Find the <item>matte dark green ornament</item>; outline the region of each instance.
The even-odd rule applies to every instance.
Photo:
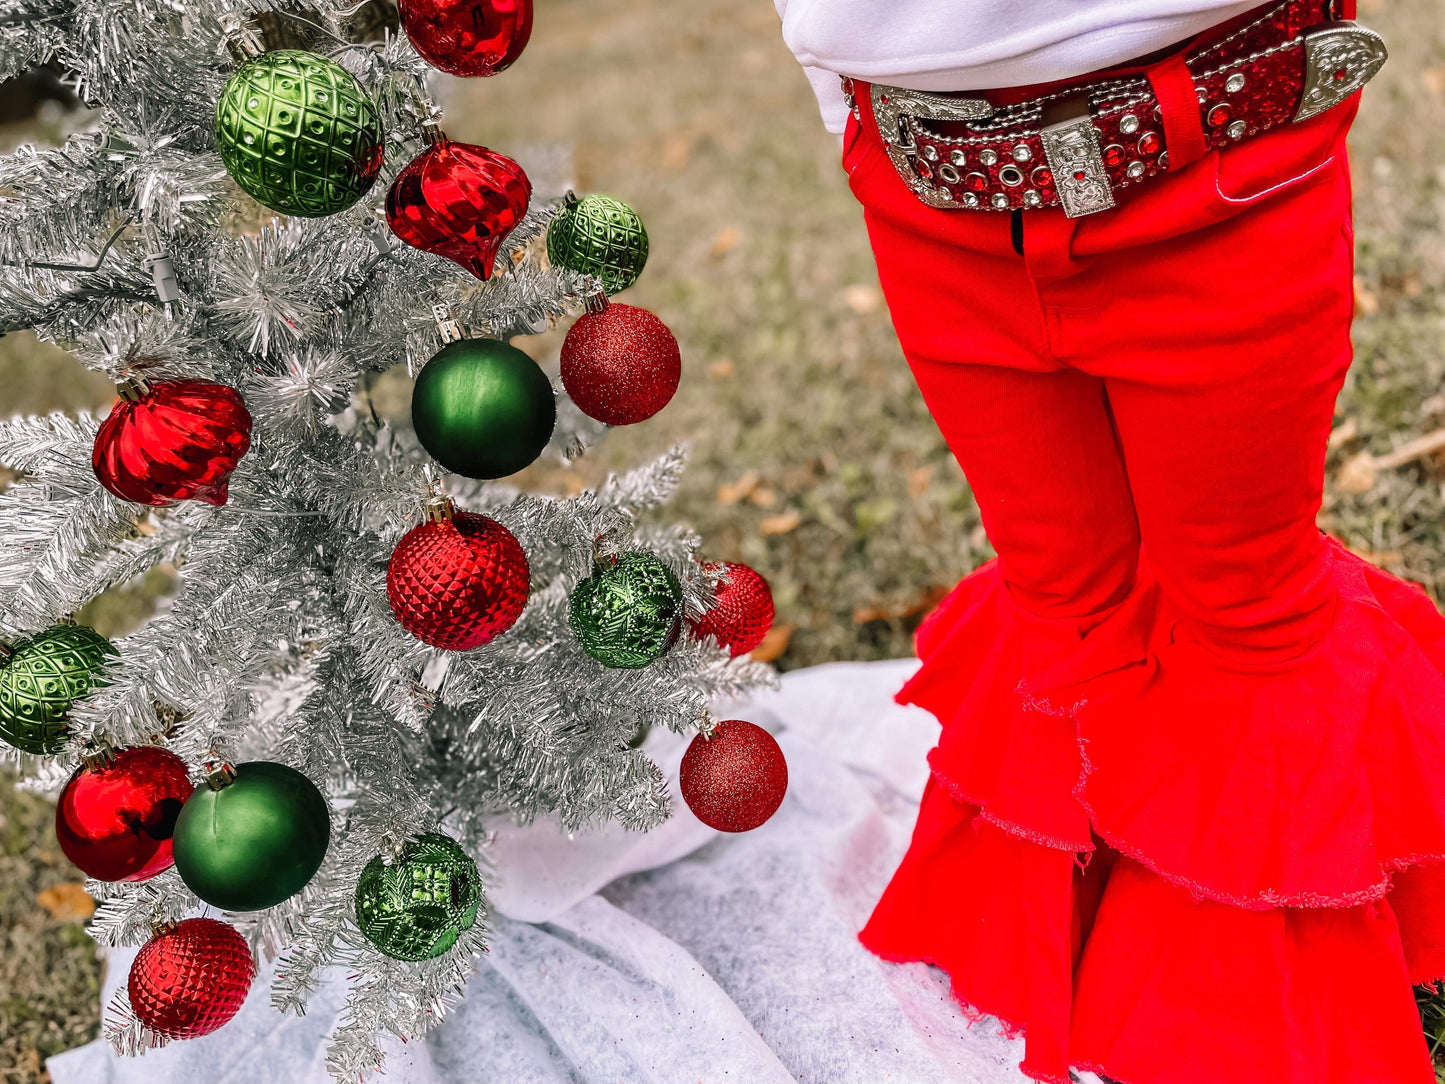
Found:
[[[175,826],[173,846],[175,866],[188,888],[205,902],[227,911],[253,911],[273,906],[300,891],[315,874],[326,854],[330,835],[330,812],[327,800],[307,777],[287,765],[256,760],[235,766],[233,780],[217,789],[198,787],[182,807]]]
[[[355,896],[357,922],[364,935],[385,955],[399,960],[416,961],[438,957],[453,946],[461,934],[474,926],[482,900],[481,880],[475,863],[453,839],[438,833],[425,833],[408,842],[398,857],[391,859],[378,855],[369,861],[359,879]]]
[[[520,350],[496,339],[474,338],[449,342],[421,370],[414,387],[411,410],[414,428],[424,449],[448,471],[476,479],[496,479],[518,472],[533,462],[550,441],[556,420],[555,396],[550,382],[537,363]]]
[[[578,273],[593,275],[600,279],[607,294],[621,292],[636,282],[646,263],[649,252],[649,239],[642,220],[630,206],[612,197],[593,194],[579,200],[569,196],[564,208],[550,223],[547,232],[547,252],[552,263]]]
[[[86,626],[59,625],[11,645],[8,656],[0,656],[0,739],[27,753],[53,756],[64,749],[68,713],[74,702],[90,692],[107,657],[118,654],[110,641]]]
[[[373,101],[361,84],[339,64],[317,54],[298,50],[277,50],[249,59],[230,77],[216,106],[215,127],[218,149],[227,171],[244,191],[272,210],[289,215],[319,217],[336,213],[354,204],[373,186],[383,162],[383,141],[379,114]]]
[[[588,655],[609,668],[630,669],[643,668],[666,653],[678,637],[683,606],[682,588],[675,574],[654,554],[643,552],[624,553],[613,562],[601,564],[592,576],[577,585],[569,600],[570,623],[579,642]]]

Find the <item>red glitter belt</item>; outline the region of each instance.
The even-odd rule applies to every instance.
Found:
[[[1198,44],[1141,73],[1070,85],[1034,99],[997,107],[985,99],[910,90],[876,84],[869,87],[873,115],[883,144],[902,178],[924,203],[934,207],[1005,211],[1058,206],[1071,218],[1113,208],[1115,191],[1184,166],[1207,151],[1322,112],[1346,100],[1378,72],[1388,56],[1383,38],[1369,29],[1333,17],[1336,0],[1285,0],[1260,16],[1216,41]],[[844,89],[856,117],[855,82],[845,77]],[[929,121],[946,123],[958,136],[930,128]]]

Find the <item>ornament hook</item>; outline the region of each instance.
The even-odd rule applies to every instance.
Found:
[[[265,50],[261,37],[249,23],[248,17],[238,10],[231,10],[222,14],[219,19],[227,47],[236,63],[240,64],[263,54]]]

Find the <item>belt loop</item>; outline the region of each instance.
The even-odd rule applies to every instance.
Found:
[[[1203,156],[1207,150],[1199,102],[1193,76],[1185,62],[1183,53],[1177,53],[1147,70],[1146,75],[1159,102],[1170,171],[1177,170]]]

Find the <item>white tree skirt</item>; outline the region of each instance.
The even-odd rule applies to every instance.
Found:
[[[787,1084],[1020,1084],[1021,1043],[1007,1039],[992,1020],[970,1026],[948,993],[946,978],[928,966],[880,963],[855,938],[906,846],[927,772],[924,756],[938,734],[933,717],[891,700],[916,663],[837,664],[789,674],[781,690],[734,711],[777,732],[790,766],[790,792],[777,816],[746,836],[720,836],[696,822],[676,795],[674,820],[647,836],[606,829],[569,840],[550,824],[503,831],[495,844],[491,949],[456,1010],[422,1042],[388,1044],[387,1084]],[[269,1006],[269,972],[262,972],[239,1016],[211,1036],[169,1045],[137,1059],[116,1058],[98,1041],[48,1060],[54,1084],[326,1083],[325,1038],[345,997],[343,974],[319,989],[302,1019],[279,1015]],[[684,743],[666,733],[652,736],[648,749],[673,775]],[[111,953],[102,1003],[124,982],[134,952]]]

